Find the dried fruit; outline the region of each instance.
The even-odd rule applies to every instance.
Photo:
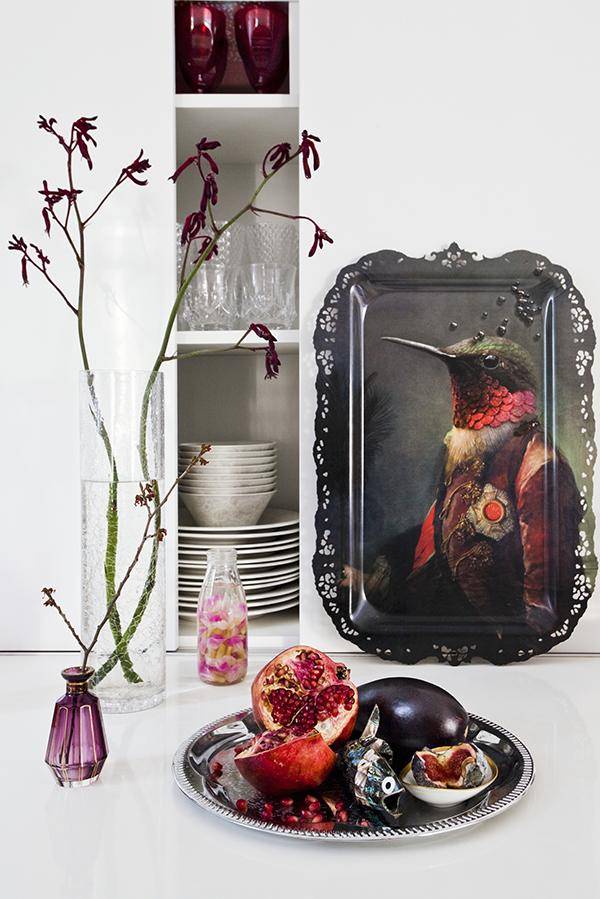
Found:
[[[480,786],[490,774],[490,767],[484,754],[479,748],[467,743],[462,743],[456,746],[448,747],[440,747],[432,750],[426,749],[415,753],[412,762],[412,771],[416,783],[422,786],[431,786],[441,788],[466,788]]]
[[[284,651],[265,666],[257,675],[252,686],[253,712],[258,723],[269,730],[291,726],[304,731],[316,729],[328,745],[344,742],[351,735],[358,711],[357,689],[349,679],[349,671],[346,666],[335,662],[323,653],[308,646],[296,646]]]
[[[259,733],[245,749],[235,757],[235,763],[242,776],[253,786],[262,793],[269,796],[279,796],[300,791],[314,789],[322,784],[334,767],[336,756],[316,730],[306,731],[292,727]],[[272,817],[272,808],[265,804],[263,808],[263,818],[265,812]]]

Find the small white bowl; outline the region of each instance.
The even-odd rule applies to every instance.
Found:
[[[276,491],[277,487],[276,482],[265,485],[255,485],[237,486],[221,485],[217,484],[212,487],[203,485],[193,485],[185,486],[183,483],[179,485],[179,495],[185,495],[210,496],[214,495],[221,496],[238,496],[247,494],[260,495],[264,493]]]
[[[440,808],[454,806],[470,800],[487,789],[496,779],[498,775],[498,770],[496,765],[490,757],[486,755],[486,759],[490,768],[490,775],[480,786],[468,788],[443,788],[417,785],[411,767],[412,762],[408,763],[401,772],[400,778],[407,791],[413,796],[423,802]]]
[[[210,441],[205,441],[211,445],[214,450],[220,450],[230,452],[246,452],[263,451],[276,449],[277,444],[273,441],[261,442],[243,441],[215,442],[211,444]],[[198,451],[203,444],[199,442],[184,442],[179,444],[180,449],[186,451]]]
[[[258,521],[276,492],[257,493],[238,496],[224,495],[204,496],[185,493],[180,493],[180,497],[198,526],[205,527],[233,527],[238,528],[242,526],[255,525]]]

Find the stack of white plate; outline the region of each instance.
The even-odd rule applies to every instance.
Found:
[[[228,527],[240,525],[255,525],[277,490],[277,449],[275,442],[220,442],[211,444],[211,449],[204,457],[209,464],[204,465],[196,464],[180,483],[179,495],[191,514],[196,524],[202,527]],[[181,476],[201,447],[201,443],[182,443],[179,447],[179,472]]]
[[[299,521],[297,512],[272,508],[268,508],[256,525],[215,528],[197,526],[187,519],[182,509],[180,517],[178,553],[179,557],[179,615],[184,618],[195,618],[198,596],[206,569],[207,551],[214,547],[228,545],[236,548],[239,574],[247,596],[249,618],[256,617],[296,607],[299,603]]]

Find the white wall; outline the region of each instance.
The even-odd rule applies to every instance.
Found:
[[[48,248],[54,273],[65,283],[73,283],[74,273],[67,255],[57,252],[58,236],[49,241],[42,234],[39,191],[43,178],[63,184],[61,152],[51,137],[36,128],[38,113],[56,117],[62,125],[84,114],[100,116],[94,173],[81,179],[94,195],[143,149],[152,161],[149,187],[125,184],[90,228],[87,305],[89,348],[93,368],[149,368],[156,354],[174,279],[174,188],[166,181],[174,162],[172,40],[172,5],[170,0],[152,0],[145,4],[108,0],[99,5],[71,0],[33,0],[3,5],[0,81],[3,86],[3,139],[0,144],[1,212],[0,282],[2,290],[2,350],[0,360],[2,511],[0,566],[3,608],[0,649],[58,648],[73,645],[55,613],[41,608],[40,587],[53,584],[70,615],[79,618],[79,494],[77,376],[80,367],[74,319],[33,272],[29,289],[20,286],[18,257],[3,250],[13,230]],[[176,440],[176,429],[171,427],[167,437]]]
[[[597,310],[600,285],[597,251],[600,186],[600,118],[598,111],[600,60],[597,47],[600,19],[597,5],[589,0],[524,0],[397,3],[380,1],[366,6],[356,0],[302,0],[300,41],[301,125],[322,137],[322,170],[301,188],[301,207],[317,218],[335,239],[335,244],[302,267],[302,315],[301,404],[303,420],[301,484],[303,601],[301,613],[301,639],[329,650],[354,648],[338,636],[314,588],[310,565],[314,549],[315,476],[312,456],[315,366],[311,342],[316,314],[339,269],[368,252],[391,247],[417,257],[453,242],[491,257],[512,249],[536,250],[568,268],[592,310]],[[597,594],[565,650],[598,650],[600,646],[600,602]],[[600,506],[596,488],[596,516]],[[599,384],[597,361],[594,380]]]

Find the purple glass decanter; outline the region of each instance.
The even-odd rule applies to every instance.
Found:
[[[55,776],[59,785],[65,787],[76,787],[89,785],[95,782],[99,776],[108,754],[108,750],[99,699],[88,688],[88,683],[94,672],[93,668],[76,666],[65,669],[61,672],[67,683],[67,693],[56,701],[49,737],[45,760]]]

